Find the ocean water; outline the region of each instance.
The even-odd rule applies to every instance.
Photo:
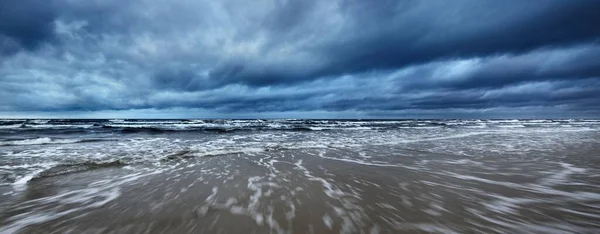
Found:
[[[201,233],[458,233],[473,232],[496,233],[600,233],[600,120],[223,120],[7,120],[0,120],[0,233]]]

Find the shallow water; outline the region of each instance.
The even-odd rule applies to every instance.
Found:
[[[13,128],[0,129],[0,174],[4,185],[0,187],[0,233],[70,232],[77,233],[424,233],[599,233],[600,227],[600,122],[587,120],[548,120],[340,121],[271,120],[233,121],[134,121],[112,120],[51,123],[43,120],[19,120],[4,124]]]

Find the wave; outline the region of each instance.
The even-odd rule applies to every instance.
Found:
[[[419,129],[426,128],[517,128],[521,127],[536,128],[553,128],[563,124],[568,124],[575,127],[588,126],[600,128],[600,120],[462,120],[300,120],[296,119],[286,120],[281,119],[265,120],[261,119],[247,120],[231,120],[219,119],[197,120],[150,120],[117,119],[113,120],[0,120],[0,134],[12,134],[19,132],[64,134],[88,132],[97,133],[146,133],[155,134],[175,132],[201,132],[228,133],[234,131],[321,131],[325,130],[334,131],[343,130],[364,131],[373,130],[408,129],[415,128]]]
[[[29,181],[33,181],[45,178],[106,168],[117,167],[121,167],[129,165],[141,165],[150,163],[153,164],[157,162],[151,159],[138,161],[130,158],[115,158],[102,161],[92,160],[80,162],[47,162],[38,164],[12,165],[0,166],[0,185],[13,185],[18,190],[22,190]],[[156,159],[165,162],[193,158],[214,157],[230,155],[238,153],[267,152],[266,151],[284,150],[288,148],[278,146],[269,146],[262,148],[225,148],[206,150],[188,149],[175,152]],[[26,171],[20,173],[17,171]]]
[[[112,126],[103,126],[104,129],[114,129],[114,130],[124,134],[139,133],[145,133],[156,134],[176,132],[198,132],[221,133],[228,133],[240,131],[258,131],[262,130],[285,131],[320,131],[340,129],[347,129],[345,128],[324,127],[312,126],[282,126],[278,127],[268,126],[229,126],[225,125],[220,127],[216,126],[201,127],[197,126],[181,126],[173,127],[168,125],[166,126],[158,126],[154,127],[148,126],[130,126],[126,127]],[[355,128],[352,130],[366,130],[371,128]]]
[[[33,181],[44,178],[105,168],[117,167],[121,167],[129,165],[146,165],[150,164],[155,165],[160,161],[165,162],[196,158],[225,156],[240,153],[252,153],[284,150],[289,149],[283,146],[273,145],[272,146],[256,147],[228,147],[207,149],[205,148],[180,150],[166,155],[141,159],[137,159],[129,156],[116,156],[109,159],[99,160],[81,159],[77,161],[52,161],[32,164],[0,165],[0,185],[12,185],[18,190],[23,189],[29,181]]]
[[[500,125],[497,127],[504,128],[524,128],[527,126],[520,124],[512,124],[510,125]]]
[[[11,185],[18,190],[22,190],[28,182],[50,177],[74,173],[104,168],[119,167],[127,165],[119,159],[107,161],[90,161],[78,163],[47,163],[32,165],[23,165],[5,166],[5,168],[0,170],[0,185]],[[25,169],[29,168],[25,174],[18,175],[13,171],[3,170],[11,167]]]
[[[103,126],[103,128],[110,128],[115,129],[121,133],[125,134],[138,133],[156,133],[154,134],[169,132],[173,132],[174,130],[165,129],[157,127],[111,127]]]
[[[92,161],[79,163],[69,164],[59,164],[49,168],[41,171],[31,178],[31,180],[36,180],[38,179],[50,177],[67,174],[92,170],[97,169],[113,167],[119,167],[127,165],[127,164],[118,159],[110,161]]]
[[[217,148],[205,150],[191,149],[180,150],[180,151],[164,156],[161,160],[164,161],[193,158],[214,157],[219,156],[223,156],[241,153],[253,153],[268,152],[288,150],[294,149],[307,148],[318,148],[314,145],[304,147],[300,146],[295,147],[291,146],[279,145],[271,145],[250,147],[230,148]]]
[[[208,127],[204,128],[192,127],[186,128],[180,127],[176,128],[165,126],[159,126],[153,127],[149,126],[129,127],[108,126],[104,126],[101,128],[108,129],[112,129],[120,133],[127,134],[142,133],[157,134],[177,132],[194,132],[199,131],[204,132],[225,133],[234,131],[245,130],[252,130],[250,129],[235,128],[219,127]]]
[[[84,139],[53,139],[49,137],[40,137],[42,138],[24,139],[18,140],[0,141],[0,146],[13,146],[30,145],[34,145],[57,144],[65,144],[84,143],[91,142],[108,141],[112,141],[115,139],[102,139],[98,138]]]
[[[15,123],[17,124],[0,124],[0,129],[15,129],[24,127],[24,125],[20,123]]]
[[[0,126],[16,125],[20,125],[26,122],[25,120],[0,120]]]
[[[0,186],[4,185],[8,185],[12,184],[17,180],[15,175],[12,172],[3,170],[0,169]]]

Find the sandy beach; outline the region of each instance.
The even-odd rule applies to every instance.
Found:
[[[600,231],[600,188],[599,131],[593,130],[534,129],[520,132],[470,130],[464,133],[410,140],[393,138],[394,132],[373,132],[389,142],[377,141],[370,137],[372,143],[348,142],[333,145],[325,139],[336,139],[341,142],[342,138],[328,138],[325,131],[298,132],[297,139],[304,135],[321,136],[321,145],[302,144],[300,148],[283,144],[234,152],[223,150],[209,154],[193,149],[174,151],[159,147],[158,138],[177,139],[190,139],[197,136],[170,134],[152,135],[154,150],[161,150],[163,157],[156,161],[140,163],[122,163],[86,164],[85,169],[59,173],[64,167],[45,171],[46,176],[37,176],[25,183],[1,187],[0,233],[473,233],[594,233]],[[70,145],[91,148],[93,144],[117,144],[111,140]],[[234,139],[240,132],[214,135],[220,139]],[[41,145],[46,151],[50,145]]]

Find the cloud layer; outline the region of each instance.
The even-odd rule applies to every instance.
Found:
[[[136,0],[128,1],[104,0],[38,0],[28,1],[6,0],[0,11],[0,113],[7,115],[78,113],[139,113],[176,113],[172,117],[253,116],[281,117],[283,112],[304,117],[499,117],[600,117],[600,13],[600,2],[587,0],[497,1],[427,1],[405,0],[270,1]]]

